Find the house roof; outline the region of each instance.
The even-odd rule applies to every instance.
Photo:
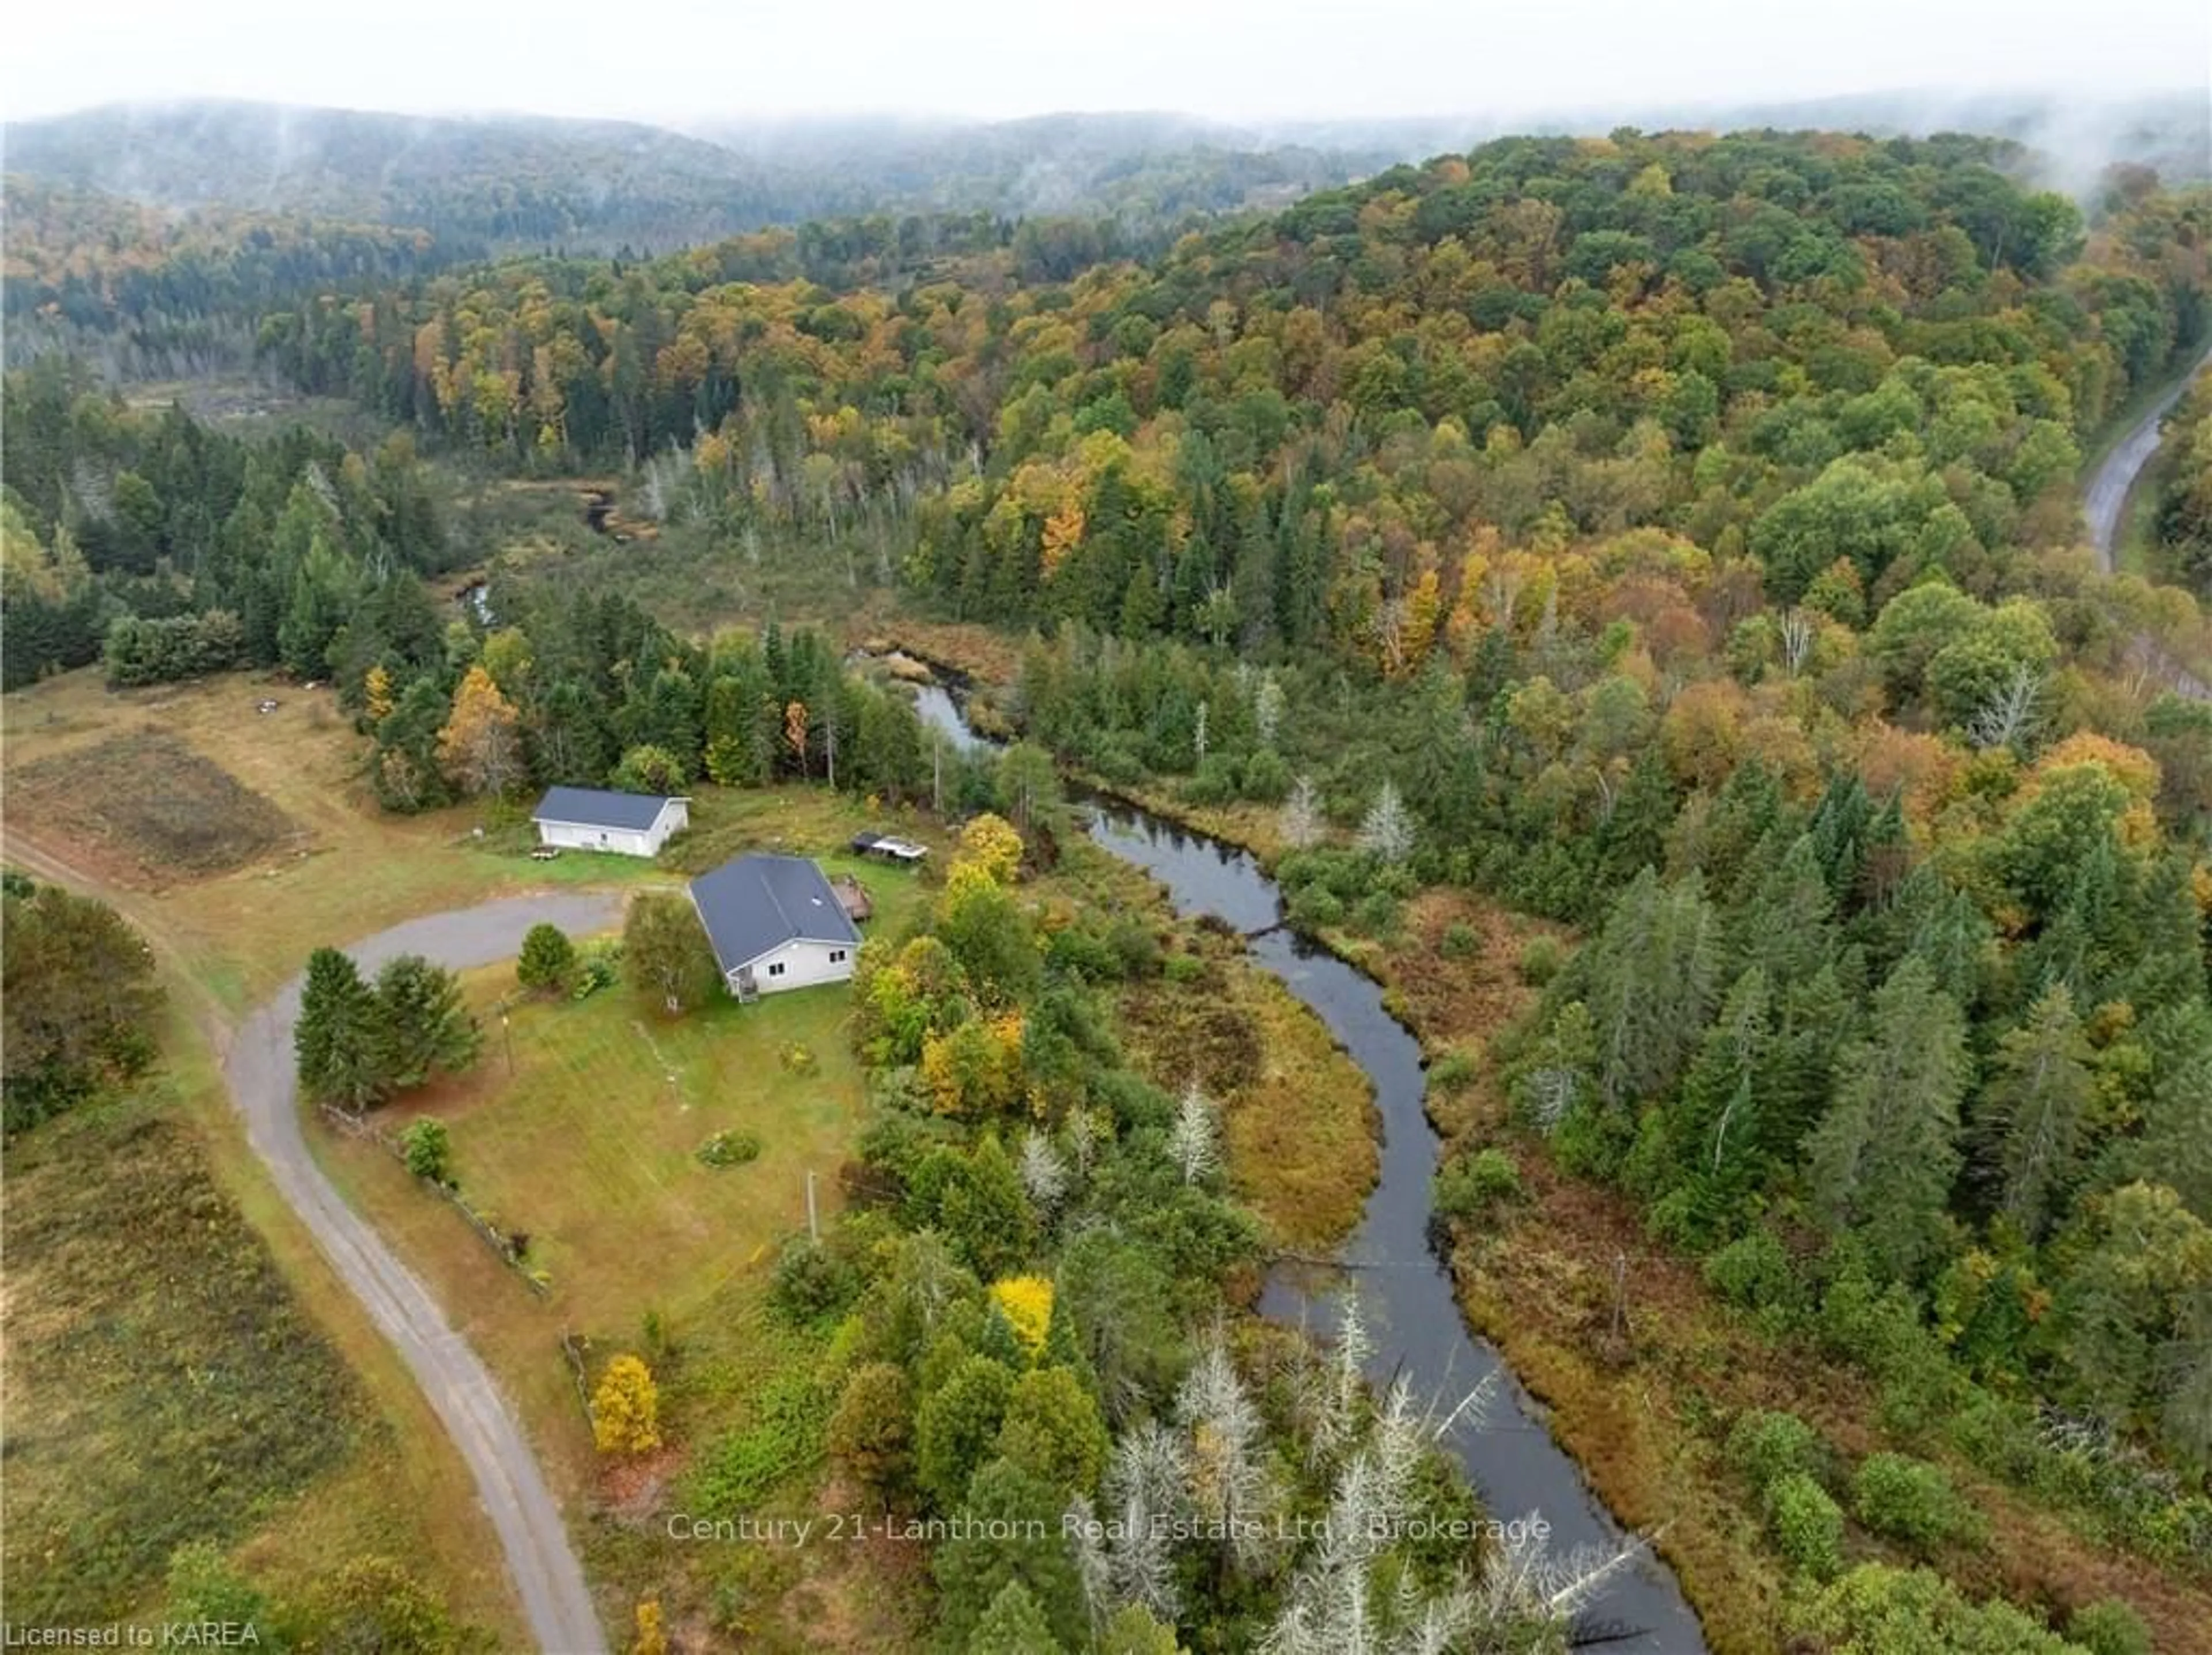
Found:
[[[647,795],[556,785],[549,789],[534,811],[532,822],[549,822],[617,830],[639,831],[650,830],[670,800],[666,796]]]
[[[836,945],[859,945],[860,935],[819,867],[807,858],[769,854],[742,855],[693,880],[688,889],[725,975],[793,940],[803,940]]]

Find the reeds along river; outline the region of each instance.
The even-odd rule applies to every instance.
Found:
[[[1401,1377],[1445,1411],[1487,1379],[1491,1389],[1480,1417],[1454,1432],[1453,1447],[1493,1520],[1541,1519],[1556,1557],[1617,1552],[1629,1538],[1543,1422],[1543,1412],[1490,1345],[1470,1336],[1454,1298],[1449,1276],[1428,1244],[1431,1192],[1439,1142],[1424,1111],[1425,1076],[1417,1041],[1385,1008],[1378,983],[1284,928],[1280,891],[1248,852],[1188,831],[1120,801],[1094,800],[1089,835],[1098,845],[1153,875],[1181,914],[1213,916],[1244,934],[1251,957],[1314,1012],[1370,1077],[1383,1129],[1380,1176],[1338,1270],[1278,1269],[1261,1295],[1265,1314],[1330,1333],[1346,1293],[1354,1294],[1372,1347],[1368,1372],[1381,1384]],[[1606,1579],[1577,1624],[1578,1641],[1650,1655],[1700,1655],[1705,1647],[1698,1622],[1669,1571],[1647,1552]],[[919,710],[926,722],[965,749],[992,745],[969,729],[951,696],[933,685],[920,689]]]

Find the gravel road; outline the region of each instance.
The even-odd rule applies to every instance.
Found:
[[[229,1088],[246,1120],[249,1139],[284,1198],[409,1366],[466,1461],[498,1535],[538,1646],[550,1655],[604,1655],[608,1646],[561,1515],[526,1440],[483,1365],[448,1323],[433,1298],[337,1192],[309,1153],[296,1104],[292,1035],[300,1005],[301,983],[297,978],[242,1025],[224,1062]],[[402,953],[419,953],[457,970],[514,957],[528,928],[542,921],[575,933],[605,929],[619,918],[621,898],[611,895],[573,893],[510,898],[410,921],[347,950],[368,970]]]

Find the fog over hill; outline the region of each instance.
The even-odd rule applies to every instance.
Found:
[[[1615,128],[1814,128],[1893,134],[1972,130],[2021,143],[2022,171],[2085,196],[2114,161],[2154,166],[2170,179],[2212,175],[2212,144],[2203,100],[2179,94],[2131,100],[1932,93],[1871,94],[1815,101],[1570,108],[1534,117],[1490,115],[1231,124],[1170,113],[1073,113],[1000,121],[890,115],[721,119],[692,122],[683,131],[633,122],[529,116],[421,116],[218,100],[115,105],[6,127],[5,164],[9,172],[171,208],[235,207],[424,227],[445,237],[505,248],[659,251],[769,225],[881,211],[1109,216],[1139,228],[1168,228],[1192,216],[1267,206],[1510,132],[1599,134]]]

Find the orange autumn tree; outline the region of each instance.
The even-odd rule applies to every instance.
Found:
[[[522,779],[524,771],[517,712],[482,665],[471,666],[456,691],[451,715],[438,736],[438,758],[451,779],[465,794],[503,794]]]

